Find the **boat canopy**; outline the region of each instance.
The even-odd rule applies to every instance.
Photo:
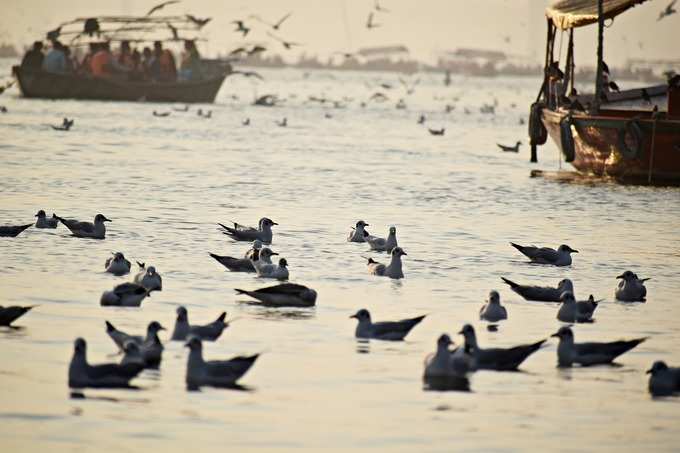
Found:
[[[546,9],[546,17],[551,20],[556,27],[563,30],[589,25],[598,21],[598,0],[559,0],[551,6]],[[611,19],[631,8],[648,0],[603,0],[603,14],[605,19]]]

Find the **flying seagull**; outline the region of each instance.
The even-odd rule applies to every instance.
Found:
[[[237,28],[234,30],[237,32],[241,32],[244,38],[248,33],[249,33],[250,29],[249,27],[245,26],[244,22],[240,20],[236,20],[238,21],[232,21],[233,24],[236,24]]]
[[[373,22],[374,13],[372,12],[370,12],[366,24],[366,28],[370,30],[370,29],[379,27],[380,25]]]
[[[662,20],[662,19],[675,13],[677,13],[677,10],[673,8],[677,0],[673,0],[670,4],[667,5],[665,9],[661,11],[657,20],[658,21]]]
[[[212,18],[209,18],[201,19],[189,14],[185,14],[186,18],[196,25],[199,29],[200,29],[212,20]]]
[[[299,46],[302,44],[293,42],[287,41],[272,34],[268,32],[267,35],[271,37],[281,43],[286,49],[290,49],[294,46]]]
[[[179,3],[179,0],[169,0],[171,1],[166,1],[159,4],[153,7],[147,12],[146,16],[149,16],[153,14],[153,13],[162,9],[166,6]]]

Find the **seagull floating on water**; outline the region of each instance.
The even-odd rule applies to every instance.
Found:
[[[6,307],[0,306],[0,326],[10,326],[14,321],[22,316],[36,306],[8,306]]]
[[[395,341],[400,341],[418,324],[424,319],[426,315],[419,316],[414,318],[409,318],[398,321],[390,322],[372,322],[370,312],[365,309],[360,309],[355,314],[350,316],[350,318],[355,318],[358,322],[355,332],[356,338],[369,339],[373,339]]]
[[[158,336],[158,332],[166,329],[156,321],[153,321],[148,325],[145,338],[139,335],[131,335],[117,329],[108,321],[105,321],[107,333],[120,350],[124,351],[126,343],[133,342],[138,345],[142,356],[144,360],[144,364],[149,367],[154,367],[159,365],[162,357],[163,347]]]
[[[593,321],[592,317],[598,304],[591,295],[589,300],[577,302],[572,292],[567,291],[562,294],[561,301],[557,314],[557,319],[563,322],[570,323],[580,323],[591,322]]]
[[[563,367],[570,367],[574,364],[579,364],[583,366],[587,366],[601,364],[610,364],[615,358],[632,349],[647,339],[641,338],[630,340],[624,340],[606,343],[600,342],[575,343],[573,333],[570,327],[564,326],[551,336],[559,338],[559,344],[557,350],[558,362],[558,366]]]
[[[257,229],[249,227],[233,222],[234,227],[228,227],[220,223],[217,224],[224,229],[223,233],[238,241],[246,241],[251,242],[259,239],[264,244],[271,244],[273,236],[271,227],[279,224],[268,218],[264,217],[259,220],[258,228]]]
[[[74,125],[74,121],[73,119],[69,120],[68,118],[63,118],[62,124],[60,126],[56,126],[52,125],[52,129],[60,131],[69,131],[72,126]]]
[[[287,268],[288,263],[285,258],[280,258],[278,265],[265,263],[260,260],[260,254],[266,254],[270,251],[272,255],[276,255],[276,253],[272,252],[267,248],[265,248],[260,251],[254,250],[252,262],[258,276],[264,278],[271,278],[281,280],[287,280],[289,277],[289,272]]]
[[[0,237],[15,237],[28,228],[34,224],[32,223],[24,225],[16,226],[0,226]]]
[[[664,361],[656,361],[649,370],[645,372],[650,375],[648,386],[648,391],[654,396],[668,396],[680,391],[680,368],[676,367],[669,367]]]
[[[113,256],[108,258],[105,263],[106,272],[119,276],[129,273],[131,268],[131,264],[129,260],[127,260],[121,252],[112,252]]]
[[[371,258],[368,258],[368,272],[372,275],[388,277],[394,279],[399,279],[404,278],[402,267],[402,256],[406,256],[407,254],[401,247],[394,247],[391,252],[391,261],[387,266],[381,263],[375,261]]]
[[[246,251],[244,258],[238,258],[227,256],[221,256],[210,252],[209,255],[232,272],[257,272],[252,262],[254,250],[259,250],[263,247],[262,242],[257,238],[253,243],[252,247]],[[259,257],[260,261],[267,264],[271,264],[271,257],[273,252],[269,251],[272,253],[260,254]]]
[[[436,129],[428,128],[428,130],[431,135],[438,136],[443,136],[445,133],[445,129],[443,126],[442,128],[438,130]]]
[[[145,267],[144,263],[136,262],[140,268],[140,270],[134,278],[134,282],[144,287],[150,292],[155,290],[162,291],[162,280],[161,276],[157,272],[154,266]]]
[[[424,381],[432,390],[458,390],[469,391],[469,383],[467,376],[469,372],[474,371],[472,368],[474,360],[469,347],[465,346],[458,348],[454,354],[449,350],[449,346],[453,343],[448,334],[442,334],[437,341],[437,351],[428,355],[425,360],[425,368],[423,376]]]
[[[110,222],[112,221],[102,214],[97,214],[94,219],[94,222],[89,222],[67,219],[54,215],[54,217],[67,227],[75,237],[99,239],[104,239],[106,232],[105,222]]]
[[[226,387],[231,387],[235,386],[237,381],[250,369],[259,356],[259,354],[248,356],[241,356],[235,357],[229,360],[219,361],[205,361],[202,352],[202,343],[200,339],[191,335],[185,346],[190,348],[187,365],[186,376],[186,383],[189,389],[197,389],[203,386]]]
[[[51,218],[47,218],[45,211],[40,209],[35,216],[37,219],[35,225],[36,228],[45,229],[53,229],[57,228],[58,221],[54,213]]]
[[[225,322],[227,312],[222,312],[216,320],[210,323],[203,325],[190,325],[188,319],[188,313],[185,307],[181,306],[176,309],[177,316],[175,326],[171,338],[174,341],[185,341],[189,335],[193,335],[204,341],[215,341],[220,337],[224,330],[229,324]]]
[[[144,365],[132,363],[122,364],[111,364],[90,365],[87,360],[86,353],[87,346],[84,338],[76,338],[74,345],[74,353],[70,363],[68,377],[68,387],[75,388],[93,387],[98,388],[112,388],[129,387],[129,381],[135,377],[144,369]]]
[[[473,359],[472,370],[483,369],[501,371],[510,371],[517,370],[521,363],[540,348],[546,340],[544,339],[532,344],[521,345],[509,348],[492,348],[484,349],[479,347],[477,341],[474,328],[470,324],[466,324],[459,333],[463,335],[465,339],[465,345],[470,348]]]
[[[127,282],[117,285],[112,291],[106,291],[101,295],[100,304],[103,306],[114,306],[139,307],[144,299],[151,294],[144,286],[134,283]]]
[[[677,13],[677,11],[674,7],[675,4],[677,0],[672,0],[660,13],[658,18],[657,21],[659,21],[663,19],[668,16],[670,16],[673,14]]]
[[[615,278],[622,280],[618,284],[615,294],[616,300],[627,302],[646,302],[646,288],[644,283],[651,278],[639,279],[637,275],[631,271],[626,271]]]
[[[506,308],[501,305],[499,293],[494,290],[489,293],[489,296],[486,304],[483,305],[480,311],[480,319],[485,320],[491,322],[496,322],[507,319],[507,312]]]
[[[398,246],[396,235],[396,227],[393,226],[389,228],[388,236],[386,239],[373,236],[369,235],[364,237],[364,241],[368,243],[371,250],[376,251],[380,251],[391,252],[394,248]]]
[[[578,253],[578,251],[573,249],[567,245],[560,245],[557,250],[547,247],[523,246],[511,242],[510,244],[530,259],[532,263],[541,264],[545,264],[557,266],[568,266],[572,264],[571,253]]]
[[[356,224],[354,228],[352,228],[348,236],[347,241],[350,242],[356,242],[361,243],[366,242],[366,238],[370,235],[364,228],[370,225],[362,220],[359,220]]]
[[[497,142],[497,146],[504,152],[515,152],[515,153],[519,152],[519,148],[522,143],[521,141],[517,141],[515,145],[514,146],[510,146],[499,144]]]
[[[527,300],[531,301],[560,302],[562,294],[567,291],[574,293],[574,290],[572,281],[568,279],[561,280],[556,287],[548,287],[524,285],[518,284],[506,278],[502,277],[501,278],[504,282],[509,285],[512,290]]]
[[[317,291],[302,285],[290,283],[284,283],[278,285],[267,287],[252,291],[236,289],[237,294],[245,294],[258,300],[264,305],[278,307],[314,307],[317,296]]]

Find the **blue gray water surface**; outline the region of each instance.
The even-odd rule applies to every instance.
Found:
[[[105,241],[73,239],[61,225],[57,230],[30,229],[14,240],[1,240],[0,304],[39,304],[19,322],[20,330],[0,330],[0,431],[5,451],[138,451],[311,450],[430,451],[615,450],[670,450],[677,449],[680,399],[652,400],[646,391],[646,369],[658,358],[680,365],[680,304],[680,190],[663,188],[560,184],[529,178],[531,168],[558,169],[558,156],[553,144],[541,149],[539,165],[529,165],[525,126],[518,125],[538,87],[538,80],[456,78],[450,88],[442,88],[442,76],[424,74],[414,95],[405,95],[394,74],[265,70],[265,83],[235,78],[226,81],[215,105],[193,106],[188,112],[155,119],[151,111],[170,111],[168,104],[25,100],[13,89],[0,98],[10,111],[0,117],[0,224],[31,222],[37,209],[86,220],[101,212],[112,220]],[[574,280],[578,298],[604,298],[593,324],[575,326],[576,341],[650,336],[648,341],[619,359],[620,367],[557,370],[554,340],[527,360],[519,373],[480,372],[471,377],[471,393],[423,391],[422,363],[443,331],[456,336],[464,322],[474,323],[482,345],[507,346],[546,338],[558,329],[556,305],[522,301],[499,280],[501,275],[520,282],[555,283],[566,276]],[[66,371],[76,336],[88,339],[90,361],[118,360],[113,342],[105,335],[104,319],[130,331],[142,331],[151,319],[173,328],[175,307],[185,305],[193,322],[207,322],[226,310],[235,321],[218,342],[204,347],[207,359],[261,351],[262,356],[242,381],[251,392],[208,389],[188,393],[183,385],[187,349],[168,341],[160,371],[143,373],[136,391],[85,391],[86,399],[69,399]],[[313,309],[268,309],[248,305],[232,288],[255,289],[267,283],[249,274],[229,273],[208,256],[209,252],[239,256],[247,247],[217,232],[216,222],[236,221],[253,224],[264,214],[278,222],[272,248],[288,259],[292,280],[318,289],[318,306]],[[103,273],[110,251],[122,251],[129,258],[155,265],[164,278],[164,289],[145,301],[141,309],[102,308],[98,302],[100,293],[127,279]],[[368,222],[372,233],[384,235],[393,224],[406,256],[403,282],[368,276],[363,255],[386,261],[386,256],[367,252],[364,245],[344,242],[349,229],[359,218]],[[359,308],[369,308],[377,320],[429,314],[404,342],[359,344],[353,337],[354,321],[347,317]],[[581,252],[569,268],[529,266],[507,242],[558,245],[565,242]],[[615,276],[628,268],[651,279],[647,304],[622,304],[614,301]],[[487,332],[477,313],[491,288],[499,290],[510,315],[497,332]],[[253,96],[268,92],[287,98],[279,108],[251,107]],[[309,95],[354,99],[338,109],[305,102]],[[446,136],[434,137],[415,121],[422,111],[432,128],[446,127]],[[525,143],[519,155],[499,152],[495,142],[511,144],[519,138]],[[358,103],[380,89],[391,99],[361,108]],[[76,119],[73,130],[63,134],[50,129],[65,116]],[[496,116],[479,114],[479,105],[497,101]],[[198,107],[214,111],[210,120],[195,115]],[[408,110],[394,109],[399,97],[404,97]],[[381,81],[396,85],[392,91],[376,88]],[[287,116],[288,128],[274,125]],[[446,103],[457,106],[446,115]],[[249,116],[251,127],[240,125]]]

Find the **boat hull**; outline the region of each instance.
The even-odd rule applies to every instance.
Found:
[[[70,74],[57,74],[41,71],[27,70],[15,65],[13,72],[18,82],[22,95],[28,98],[105,100],[118,101],[138,101],[192,103],[213,103],[216,96],[227,74],[218,75],[205,80],[193,82],[152,82],[132,81],[104,78],[95,78]]]
[[[680,120],[661,119],[653,120],[650,112],[609,110],[597,115],[573,112],[572,117],[572,125],[571,129],[574,143],[574,158],[571,163],[579,172],[626,182],[667,184],[680,185]],[[550,136],[563,153],[565,152],[561,140],[560,122],[570,113],[562,110],[556,111],[545,108],[542,113],[542,120]],[[626,153],[621,142],[621,133],[634,118],[642,137],[636,157],[625,157]],[[635,144],[628,133],[625,137],[625,145],[633,149]]]

